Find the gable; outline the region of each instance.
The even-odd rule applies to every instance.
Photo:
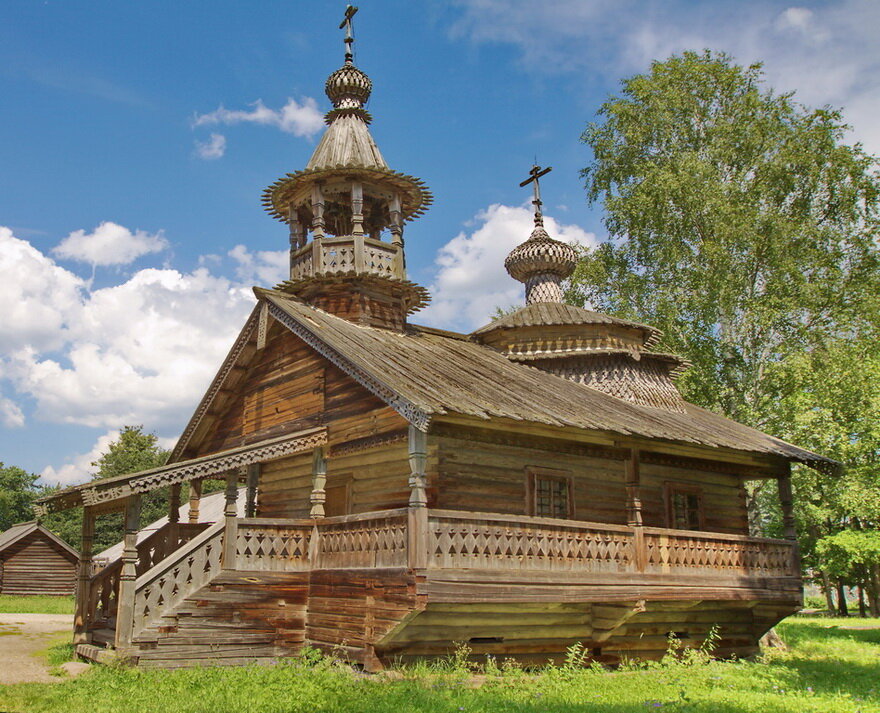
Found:
[[[360,430],[351,428],[367,414],[372,414],[372,420],[392,421],[397,429],[407,425],[381,400],[372,394],[282,325],[270,318],[261,337],[259,330],[247,327],[234,364],[227,368],[224,382],[216,391],[188,442],[174,454],[176,460],[198,457],[327,424],[331,441],[339,442],[341,438],[360,435]]]

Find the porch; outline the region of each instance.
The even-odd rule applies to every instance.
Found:
[[[369,647],[391,646],[400,636],[402,625],[417,613],[446,605],[542,603],[603,606],[621,616],[618,626],[639,609],[638,602],[692,600],[693,604],[710,600],[777,603],[784,608],[800,598],[800,579],[794,542],[701,532],[412,507],[327,518],[290,519],[229,517],[211,526],[170,523],[137,547],[136,580],[127,588],[121,577],[122,561],[112,562],[89,578],[85,596],[79,599],[77,640],[80,654],[95,658],[101,645],[112,644],[123,656],[139,657],[179,632],[181,607],[190,602],[185,618],[191,622],[202,602],[222,597],[223,583],[268,590],[283,585],[295,603],[273,595],[259,598],[264,611],[255,614],[253,596],[228,602],[279,631],[299,628],[304,634],[280,646],[276,635],[261,650],[268,655],[285,655],[310,639],[306,634],[310,617],[336,617],[337,624],[356,603],[342,598],[328,608],[310,607],[310,582],[321,581],[320,573],[347,572],[346,578],[356,580],[359,572],[391,587],[404,577],[409,600],[393,610],[397,624],[375,633]],[[247,624],[242,622],[235,639],[253,644]],[[590,629],[593,640],[607,639],[614,627],[610,622],[604,637]],[[278,616],[295,617],[295,626],[279,625]],[[373,602],[374,614],[381,618],[381,605]],[[199,648],[192,635],[187,645]]]

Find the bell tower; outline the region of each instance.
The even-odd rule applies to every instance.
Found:
[[[368,129],[373,118],[365,108],[373,88],[370,78],[354,65],[352,19],[358,9],[349,5],[339,29],[345,29],[345,60],[343,66],[328,77],[324,89],[334,108],[324,116],[328,127],[305,168],[283,177],[264,190],[264,205],[269,213],[290,227],[290,278],[277,287],[316,307],[361,324],[402,330],[408,314],[424,307],[430,299],[426,289],[407,280],[404,247],[404,225],[423,213],[433,200],[423,181],[389,168]]]

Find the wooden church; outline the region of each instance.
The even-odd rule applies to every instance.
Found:
[[[525,284],[526,306],[467,335],[418,326],[408,318],[430,300],[426,289],[406,279],[403,229],[433,201],[422,181],[389,168],[369,132],[371,79],[353,64],[349,9],[345,64],[327,78],[327,129],[306,167],[274,182],[263,194],[267,211],[290,228],[290,279],[272,289],[255,288],[257,304],[164,467],[75,486],[38,502],[38,512],[83,508],[83,563],[89,562],[95,517],[111,511],[125,511],[123,554],[94,574],[81,566],[74,636],[80,656],[101,660],[114,654],[146,668],[267,661],[294,654],[305,645],[337,652],[373,671],[393,661],[445,655],[462,641],[478,656],[513,657],[525,663],[545,663],[579,641],[602,662],[661,656],[669,633],[698,644],[714,624],[720,633],[718,655],[751,655],[761,634],[802,605],[802,583],[792,515],[790,463],[833,469],[834,462],[683,401],[673,380],[685,361],[651,349],[661,335],[649,326],[562,304],[560,283],[574,269],[575,253],[543,229],[537,169],[533,169],[535,228],[504,262],[511,276]],[[752,538],[748,530],[745,481],[777,480],[787,539]],[[140,502],[144,493],[169,488],[171,502],[168,523],[138,544]],[[211,526],[198,521],[202,480],[226,480],[225,518]],[[183,484],[190,503],[188,518],[178,516]],[[244,518],[236,514],[239,485],[244,485]]]

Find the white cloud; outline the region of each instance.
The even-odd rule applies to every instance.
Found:
[[[226,148],[226,139],[224,135],[216,133],[211,133],[209,140],[204,142],[195,141],[196,155],[203,160],[213,160],[218,159],[224,156]]]
[[[546,0],[540,3],[525,3],[514,0],[457,0],[462,12],[452,31],[454,36],[464,36],[477,43],[509,43],[519,48],[524,65],[536,72],[573,73],[579,80],[643,72],[652,60],[663,60],[672,53],[707,48],[729,52],[742,64],[763,61],[769,84],[779,92],[796,90],[796,99],[811,106],[842,106],[856,138],[872,153],[880,153],[880,125],[875,120],[880,111],[880,48],[875,29],[880,25],[880,3],[851,0],[816,5],[811,9],[776,1],[731,3],[724,0],[706,0],[696,12],[693,3],[682,0],[665,0],[661,3],[626,0],[611,4],[600,0]]]
[[[93,232],[87,234],[85,230],[78,230],[71,233],[53,250],[54,254],[63,259],[68,259],[88,263],[94,266],[123,265],[128,264],[145,255],[160,252],[168,247],[168,242],[163,236],[161,231],[153,234],[140,230],[133,231],[114,222],[106,221],[98,225]]]
[[[431,287],[432,303],[414,317],[414,321],[441,327],[469,331],[490,321],[495,307],[507,308],[524,302],[524,286],[510,277],[503,266],[504,260],[511,250],[529,237],[534,226],[532,207],[493,204],[476,215],[475,222],[479,224],[471,233],[462,232],[439,249],[435,261],[436,273]],[[546,215],[544,219],[545,227],[551,236],[564,242],[585,245],[595,245],[597,241],[594,235],[575,225],[565,225]]]
[[[244,245],[238,244],[227,254],[237,263],[236,272],[238,279],[245,283],[258,283],[265,286],[273,286],[289,278],[289,254],[288,250],[276,251],[259,251],[251,254]]]
[[[92,464],[108,451],[110,444],[118,439],[120,435],[120,430],[110,430],[98,438],[90,451],[72,456],[60,467],[46,466],[40,474],[41,478],[48,484],[53,485],[71,486],[90,480],[97,470]]]
[[[305,97],[299,102],[290,97],[284,106],[277,110],[270,109],[260,100],[251,105],[252,110],[231,110],[221,106],[215,111],[205,114],[197,114],[193,120],[193,127],[218,124],[231,125],[242,123],[252,123],[275,127],[299,137],[310,137],[317,133],[324,125],[323,115],[318,109],[316,99]]]
[[[0,397],[0,424],[7,428],[16,428],[25,426],[25,417],[23,411],[16,403],[9,399],[4,397]]]
[[[36,420],[112,429],[126,423],[143,423],[152,429],[175,432],[198,401],[252,307],[254,299],[248,285],[213,275],[205,266],[186,274],[172,269],[142,269],[118,285],[89,290],[87,284],[5,228],[0,228],[0,298],[7,307],[0,325],[0,382],[14,388],[0,404],[0,421],[13,426],[26,415],[14,400],[17,394],[33,400]],[[268,269],[265,259],[257,260],[255,269]]]

